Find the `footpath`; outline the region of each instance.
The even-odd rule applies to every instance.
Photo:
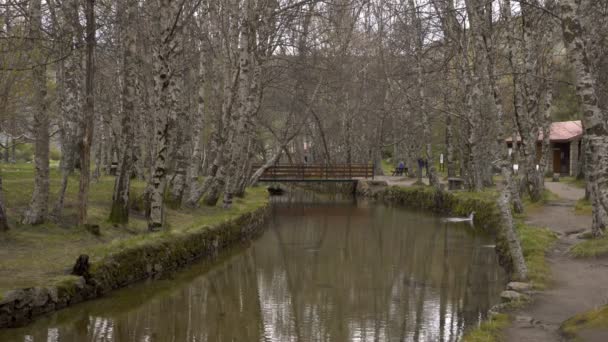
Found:
[[[552,273],[552,282],[547,289],[534,295],[532,303],[515,312],[513,322],[505,332],[506,341],[529,342],[560,341],[564,340],[558,330],[562,322],[577,314],[597,308],[608,303],[608,257],[580,259],[570,256],[568,252],[573,245],[580,241],[577,236],[584,229],[589,229],[591,225],[591,215],[575,215],[574,207],[577,200],[584,196],[584,190],[564,183],[546,182],[546,188],[558,196],[557,200],[551,201],[542,207],[527,215],[525,222],[533,226],[548,228],[558,234],[559,239],[546,257]],[[578,336],[585,341],[608,341],[608,331],[598,329],[584,331]]]

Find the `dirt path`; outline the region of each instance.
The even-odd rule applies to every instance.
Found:
[[[527,216],[526,222],[536,226],[546,227],[558,233],[560,237],[554,248],[549,254],[547,259],[552,272],[553,282],[548,289],[534,296],[533,303],[522,309],[515,312],[515,320],[511,327],[506,330],[506,341],[531,341],[538,342],[563,340],[558,331],[559,325],[565,320],[579,313],[593,309],[608,302],[608,258],[587,259],[581,260],[570,257],[567,252],[570,247],[577,242],[576,234],[566,234],[576,230],[589,228],[591,224],[591,217],[575,215],[573,206],[576,201],[584,195],[584,190],[562,183],[547,183],[548,189],[558,195],[559,199],[549,203],[541,209]],[[608,341],[608,336],[601,333],[582,337],[586,341]]]

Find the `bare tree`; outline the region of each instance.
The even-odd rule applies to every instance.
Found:
[[[33,120],[33,128],[35,136],[35,157],[34,161],[35,171],[35,176],[34,189],[28,209],[24,214],[23,221],[24,224],[39,224],[44,222],[46,218],[48,210],[49,188],[49,115],[47,105],[47,90],[46,63],[42,49],[42,23],[41,0],[31,0],[29,8],[30,25],[28,35],[31,40],[29,61],[32,66],[32,79],[34,84],[33,97],[34,116]]]
[[[122,85],[122,119],[121,123],[122,129],[121,136],[122,140],[117,173],[112,200],[112,206],[110,214],[110,221],[116,223],[127,223],[129,218],[130,181],[133,170],[133,155],[134,133],[133,123],[137,113],[136,109],[137,101],[136,97],[137,69],[137,19],[137,3],[132,1],[120,2],[125,4],[123,21],[122,25],[123,39],[122,71],[124,75]]]

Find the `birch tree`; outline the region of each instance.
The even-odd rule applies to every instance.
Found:
[[[133,125],[135,117],[137,113],[136,109],[137,101],[136,97],[137,69],[137,48],[136,44],[138,24],[137,23],[137,2],[133,1],[124,1],[124,17],[122,25],[123,40],[122,73],[123,71],[122,94],[122,118],[121,123],[122,129],[121,136],[122,140],[117,173],[115,180],[110,217],[110,221],[116,223],[128,223],[129,217],[130,181],[133,169],[133,159],[134,130]]]
[[[48,211],[49,189],[49,117],[47,105],[46,62],[42,49],[42,37],[43,33],[42,26],[41,0],[31,0],[29,4],[29,30],[28,35],[30,42],[29,63],[31,64],[33,87],[33,109],[34,113],[33,122],[33,130],[35,137],[35,150],[34,167],[35,171],[34,188],[29,206],[23,217],[23,224],[42,224],[46,219]]]
[[[562,15],[562,30],[563,40],[567,50],[570,62],[574,68],[576,76],[576,91],[582,106],[583,116],[585,167],[585,177],[588,184],[593,211],[592,230],[593,235],[597,237],[605,234],[605,230],[608,224],[608,116],[605,109],[600,108],[597,91],[597,77],[594,73],[589,56],[587,41],[581,18],[581,7],[589,4],[588,0],[561,0],[560,4]]]
[[[174,138],[175,108],[175,101],[179,98],[179,94],[174,77],[176,58],[176,54],[180,52],[181,46],[179,46],[182,27],[180,20],[184,3],[176,0],[157,0],[155,4],[156,16],[155,21],[153,55],[154,79],[154,117],[155,123],[154,142],[156,151],[153,158],[152,174],[146,188],[147,204],[146,214],[149,230],[157,230],[163,228],[165,224],[164,212],[165,208],[164,198],[167,181],[170,140]]]
[[[85,69],[85,101],[83,109],[82,128],[82,138],[80,142],[80,177],[78,197],[78,223],[81,225],[87,224],[88,198],[90,183],[90,170],[91,148],[94,131],[95,101],[94,102],[95,72],[95,59],[96,29],[95,0],[85,0],[85,14],[86,18],[85,39],[86,46]]]
[[[77,151],[77,144],[80,137],[80,116],[83,108],[82,83],[83,79],[82,66],[82,56],[79,47],[83,45],[83,28],[80,22],[78,0],[65,0],[62,4],[61,12],[62,14],[61,23],[63,27],[62,35],[66,41],[63,46],[63,52],[68,55],[62,62],[59,69],[61,74],[60,106],[62,117],[60,124],[62,135],[61,183],[58,198],[53,209],[53,215],[59,219],[62,214],[69,178],[74,168]]]

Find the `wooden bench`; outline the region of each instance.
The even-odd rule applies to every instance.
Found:
[[[451,190],[460,190],[462,189],[464,185],[464,180],[461,178],[451,177],[449,178],[448,179],[448,189]]]
[[[403,176],[403,175],[408,173],[408,168],[406,167],[402,168],[395,168],[392,173],[392,176]]]

